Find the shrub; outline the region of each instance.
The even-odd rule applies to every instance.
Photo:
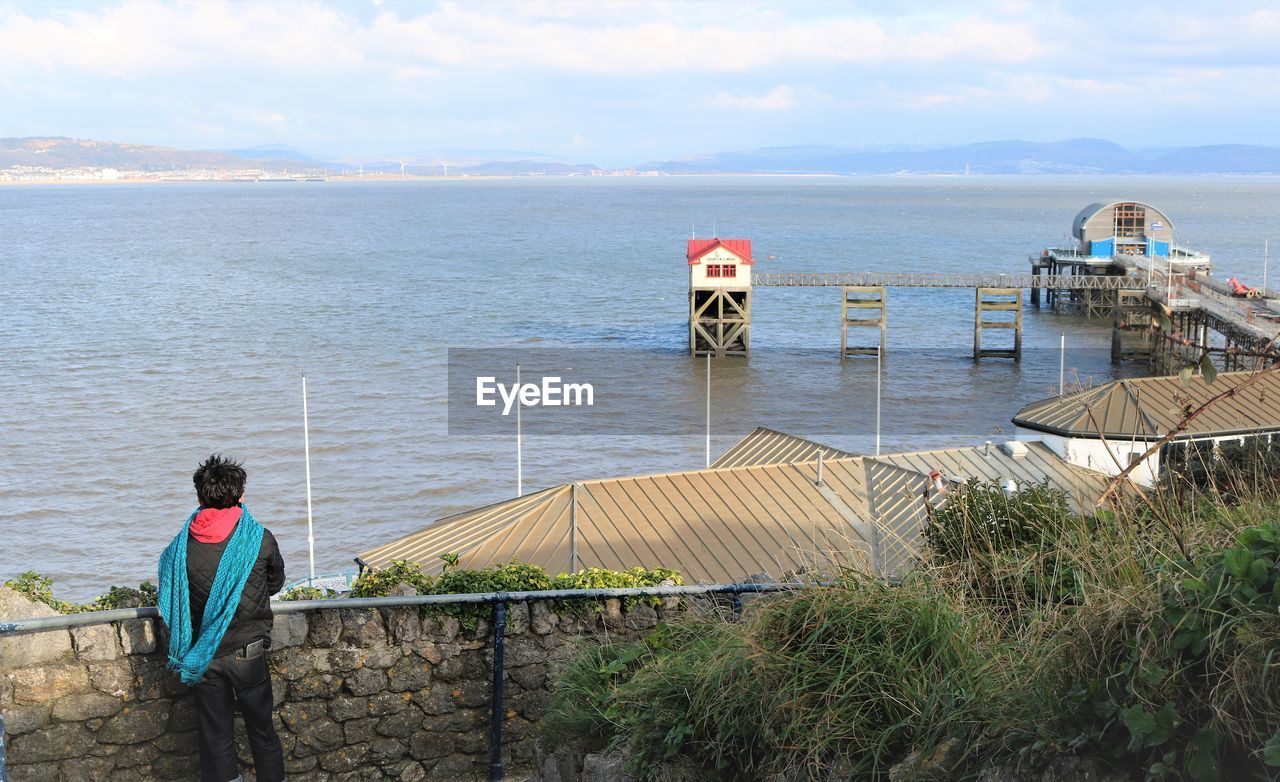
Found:
[[[142,582],[137,589],[119,586],[111,586],[107,592],[88,603],[82,604],[58,599],[54,596],[52,579],[33,571],[26,571],[16,579],[9,580],[4,583],[29,599],[47,605],[62,614],[69,614],[125,608],[134,608],[158,605],[158,588],[149,581]]]
[[[1242,529],[1233,544],[1206,549],[1190,560],[1168,563],[1152,573],[1152,588],[1109,611],[1079,615],[1062,635],[1064,653],[1055,686],[1064,698],[1063,713],[1069,716],[1061,733],[1072,743],[1089,745],[1108,755],[1145,769],[1149,779],[1188,778],[1196,781],[1264,778],[1263,766],[1280,766],[1280,688],[1265,683],[1277,673],[1276,649],[1280,647],[1280,525],[1272,524]]]
[[[867,577],[856,577],[838,589],[820,590],[783,599],[763,613],[756,634],[767,666],[764,684],[788,693],[776,716],[778,740],[785,746],[795,746],[808,766],[818,772],[832,767],[846,769],[854,775],[871,775],[906,754],[915,743],[944,726],[953,732],[962,730],[963,711],[954,707],[969,701],[980,688],[988,662],[980,652],[976,630],[946,594],[922,579],[909,579],[898,587]],[[831,681],[832,671],[841,671],[838,681]]]
[[[351,592],[352,597],[375,597],[386,596],[401,583],[409,584],[421,595],[538,591],[556,589],[573,589],[656,586],[666,580],[682,583],[680,575],[673,570],[662,568],[650,570],[638,567],[623,571],[590,568],[573,574],[561,574],[553,580],[540,566],[514,562],[483,570],[457,568],[459,557],[455,554],[441,555],[444,565],[441,575],[434,581],[414,563],[398,559],[385,569],[366,571],[356,579]],[[462,627],[469,632],[475,632],[482,620],[492,615],[492,607],[484,604],[447,604],[423,607],[424,614],[436,613],[457,617]],[[582,601],[566,601],[570,608],[579,609]],[[626,604],[634,604],[638,599],[628,599]],[[656,605],[661,601],[656,598],[649,598]]]
[[[557,741],[576,735],[591,748],[609,743],[628,749],[630,769],[641,779],[655,778],[671,762],[690,762],[708,779],[762,779],[784,774],[786,779],[875,778],[917,742],[957,734],[977,736],[980,723],[974,703],[985,702],[996,711],[998,656],[945,593],[912,578],[899,586],[848,573],[840,584],[760,599],[742,623],[725,623],[715,613],[682,615],[639,644],[588,647],[570,664],[558,686],[548,724]]]
[[[641,779],[652,778],[664,764],[686,759],[705,771],[702,779],[757,779],[756,770],[771,765],[778,757],[778,743],[769,739],[767,686],[760,681],[752,647],[738,629],[713,618],[688,616],[681,622],[667,627],[646,643],[645,653],[629,663],[625,657],[605,670],[630,671],[612,691],[612,701],[605,701],[603,715],[615,730],[611,745],[629,750],[628,768]]]
[[[418,594],[429,594],[433,583],[429,575],[423,574],[418,564],[403,560],[395,560],[386,568],[364,571],[353,582],[350,595],[357,598],[368,597],[384,597],[390,595],[391,591],[403,582],[415,589]]]
[[[284,601],[321,600],[335,597],[339,594],[334,590],[327,588],[322,589],[317,587],[303,585],[299,585],[289,589],[282,593],[278,599]]]
[[[552,582],[552,589],[598,589],[621,588],[656,587],[668,581],[675,585],[683,585],[683,579],[675,570],[664,568],[647,569],[642,567],[635,567],[624,571],[615,571],[599,568],[588,568],[569,574],[561,573]],[[643,597],[641,598],[625,598],[622,603],[625,610],[643,602],[655,607],[661,605],[662,597]],[[559,601],[568,605],[563,607],[573,610],[582,610],[584,601]],[[601,610],[601,603],[595,602],[590,605],[597,611]]]
[[[430,594],[453,594],[531,591],[551,589],[551,580],[540,566],[517,563],[509,563],[487,570],[460,570],[447,567],[430,590]],[[456,617],[466,632],[475,632],[482,619],[488,619],[492,614],[492,605],[447,604],[430,607],[433,612]]]
[[[105,593],[97,598],[88,608],[88,610],[108,610],[120,608],[138,608],[158,605],[158,591],[156,586],[148,581],[144,581],[135,589],[127,587],[113,586]]]
[[[42,603],[63,614],[78,613],[90,609],[82,605],[57,599],[53,594],[51,578],[41,575],[35,571],[26,571],[16,579],[5,581],[6,585],[33,601]]]
[[[952,492],[943,506],[932,510],[924,530],[926,545],[925,564],[955,570],[966,582],[967,590],[1009,613],[1016,613],[1028,603],[1038,606],[1081,601],[1081,578],[1072,559],[1064,554],[1062,543],[1069,537],[1084,539],[1091,534],[1091,521],[1071,514],[1065,492],[1035,483],[1010,494],[997,484],[972,480]]]
[[[587,643],[561,672],[544,724],[546,735],[552,744],[570,743],[588,751],[597,751],[606,747],[617,734],[620,716],[616,696],[618,688],[627,680],[638,665],[654,656],[654,647],[647,640],[638,642],[607,641],[602,643]]]

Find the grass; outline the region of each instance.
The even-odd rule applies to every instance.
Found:
[[[1232,465],[1186,470],[1157,491],[1085,517],[1069,514],[1064,497],[1040,486],[1009,496],[997,487],[969,483],[934,515],[920,563],[898,583],[851,571],[823,574],[826,585],[755,601],[739,624],[696,612],[673,621],[644,643],[587,648],[562,676],[547,727],[556,741],[623,750],[640,779],[660,780],[682,767],[689,779],[766,780],[887,779],[888,769],[912,751],[959,745],[942,776],[963,780],[992,765],[1036,767],[1064,754],[1095,757],[1136,779],[1280,780],[1280,461],[1275,450],[1254,451]]]

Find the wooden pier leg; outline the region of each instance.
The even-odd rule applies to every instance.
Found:
[[[887,345],[887,295],[885,286],[844,286],[842,292],[842,309],[841,360],[853,355],[878,355],[883,358]],[[879,327],[879,342],[877,346],[849,345],[849,331],[851,327],[855,328],[870,327]]]
[[[748,356],[750,348],[750,324],[751,292],[750,288],[692,288],[690,292],[690,351],[693,356],[711,355],[716,357],[733,356]]]
[[[1022,340],[1022,288],[977,288],[975,292],[974,351],[973,356],[975,360],[987,357],[1011,358],[1020,363]],[[984,348],[982,342],[984,329],[1013,329],[1013,346],[1005,348]],[[1012,320],[989,320],[984,316],[988,313],[1005,313],[1013,313]]]
[[[975,289],[976,296],[975,307],[973,358],[976,360],[980,358],[982,354],[982,319],[983,307],[982,288]]]

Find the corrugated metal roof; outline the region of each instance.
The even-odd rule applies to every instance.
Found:
[[[817,461],[745,466],[592,481],[558,487],[454,516],[358,556],[365,565],[377,568],[401,558],[419,563],[427,573],[439,574],[442,553],[457,553],[462,567],[483,568],[514,561],[537,564],[553,573],[591,566],[621,569],[637,566],[675,568],[690,582],[728,582],[759,574],[775,577],[833,564],[867,568],[876,549],[882,572],[901,573],[913,563],[926,514],[923,495],[934,469],[950,479],[1049,484],[1065,491],[1074,511],[1088,512],[1107,484],[1108,477],[1063,462],[1044,444],[1031,442],[1018,457],[995,445],[874,456],[823,459],[823,484],[817,485]],[[575,539],[578,561],[570,563]]]
[[[723,247],[741,259],[743,263],[749,265],[753,263],[751,248],[751,239],[727,239],[713,238],[711,239],[690,239],[687,243],[687,260],[690,265],[697,263],[704,256],[718,247]]]
[[[864,482],[856,459],[845,465],[824,465],[824,487],[815,486],[817,463],[744,467],[592,481],[558,487],[448,519],[359,555],[360,562],[377,569],[401,558],[416,562],[429,574],[441,571],[440,553],[459,553],[461,567],[481,568],[512,561],[537,564],[554,573],[571,569],[571,539],[576,538],[578,565],[620,569],[638,566],[675,568],[690,582],[724,582],[762,573],[773,577],[831,562],[833,556],[855,556],[854,551],[869,552]]]
[[[1012,420],[1016,425],[1060,435],[1075,437],[1090,437],[1159,439],[1178,426],[1188,413],[1224,391],[1240,385],[1256,374],[1252,372],[1223,372],[1210,384],[1197,375],[1185,386],[1177,375],[1120,380],[1060,398],[1047,399],[1025,406]],[[1268,372],[1260,375],[1234,395],[1223,399],[1199,415],[1178,435],[1178,439],[1229,435],[1280,429],[1280,373]]]
[[[973,479],[1005,485],[1011,479],[1020,486],[1044,483],[1066,492],[1072,512],[1084,514],[1094,511],[1096,500],[1109,484],[1111,477],[1071,464],[1060,458],[1045,444],[1032,441],[1019,443],[1025,447],[1025,455],[1016,456],[1008,452],[1001,443],[948,449],[885,455],[876,460],[925,476],[935,469],[948,479],[965,480]]]
[[[763,427],[757,427],[712,463],[711,468],[717,468],[816,461],[820,452],[825,459],[850,457],[855,455],[810,440]]]

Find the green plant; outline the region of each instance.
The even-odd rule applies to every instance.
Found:
[[[662,567],[651,569],[636,567],[623,571],[616,571],[595,567],[584,569],[571,574],[561,573],[552,581],[551,588],[559,590],[657,587],[668,581],[673,585],[683,585],[683,578],[674,570]],[[655,607],[661,605],[663,598],[656,597],[624,598],[622,607],[626,610],[642,602]],[[558,601],[568,605],[557,606],[580,612],[585,609],[584,601]],[[590,604],[594,610],[601,611],[601,603],[595,602]]]
[[[380,569],[363,571],[354,581],[350,593],[352,597],[384,597],[402,583],[406,584],[415,589],[418,594],[431,594],[432,584],[431,577],[423,573],[417,564],[404,560],[395,560],[387,567]]]
[[[1063,543],[1070,537],[1088,537],[1095,522],[1070,513],[1066,493],[1043,484],[1030,484],[1013,493],[996,484],[971,480],[951,492],[943,506],[931,510],[924,531],[927,564],[957,570],[968,582],[969,591],[1014,614],[1028,601],[1035,605],[1081,601],[1081,577],[1070,556],[1063,556]]]
[[[1169,560],[1152,568],[1149,588],[1130,594],[1127,603],[1100,614],[1083,614],[1062,635],[1060,690],[1064,692],[1065,734],[1072,743],[1089,745],[1127,764],[1145,768],[1148,779],[1187,778],[1197,782],[1260,778],[1260,768],[1275,761],[1274,738],[1280,727],[1280,689],[1271,683],[1280,671],[1275,655],[1280,645],[1280,525],[1268,524],[1240,529],[1231,543],[1208,547],[1190,560]]]
[[[93,609],[87,606],[57,599],[53,594],[51,578],[41,575],[35,571],[25,571],[17,579],[7,580],[6,585],[33,601],[42,603],[63,614],[78,613]]]
[[[329,599],[337,596],[339,594],[334,590],[326,588],[322,589],[317,587],[302,585],[298,585],[287,590],[280,595],[279,600],[286,601],[315,600]]]
[[[453,594],[530,591],[545,590],[551,588],[551,580],[540,566],[518,563],[509,563],[486,570],[466,570],[448,569],[441,574],[430,590],[430,594]],[[492,607],[488,605],[446,604],[432,607],[431,611],[457,617],[465,631],[474,632],[478,627],[481,619],[486,619],[492,615]]]
[[[156,586],[148,581],[143,581],[136,589],[128,587],[114,586],[110,587],[107,592],[100,596],[89,606],[87,610],[108,610],[122,608],[136,608],[158,605],[158,591]]]
[[[54,596],[52,579],[33,571],[26,571],[17,578],[6,581],[6,585],[30,599],[44,604],[63,614],[70,614],[126,608],[134,608],[158,605],[158,588],[148,580],[140,583],[137,589],[113,585],[103,594],[88,603],[82,604],[58,599]]]
[[[417,564],[402,560],[395,561],[385,569],[365,571],[356,579],[351,592],[352,597],[377,597],[389,595],[400,583],[408,584],[420,594],[427,595],[538,591],[552,589],[582,589],[604,587],[631,587],[656,586],[665,581],[681,584],[680,574],[666,568],[647,569],[638,567],[623,571],[590,568],[574,574],[561,574],[553,581],[540,566],[514,562],[483,570],[457,568],[461,556],[454,554],[440,555],[443,565],[441,575],[434,580],[422,572]],[[492,608],[487,605],[447,604],[423,607],[424,614],[434,613],[457,617],[465,631],[474,632],[482,620],[491,616]],[[566,601],[570,608],[581,610],[581,601]],[[636,598],[625,601],[628,607],[636,603]],[[650,597],[649,602],[657,605],[661,600]]]
[[[588,750],[601,750],[617,735],[619,718],[616,694],[618,689],[630,676],[636,667],[654,656],[654,648],[648,641],[632,642],[615,641],[584,645],[560,674],[544,725],[547,737],[553,744],[570,743]]]

